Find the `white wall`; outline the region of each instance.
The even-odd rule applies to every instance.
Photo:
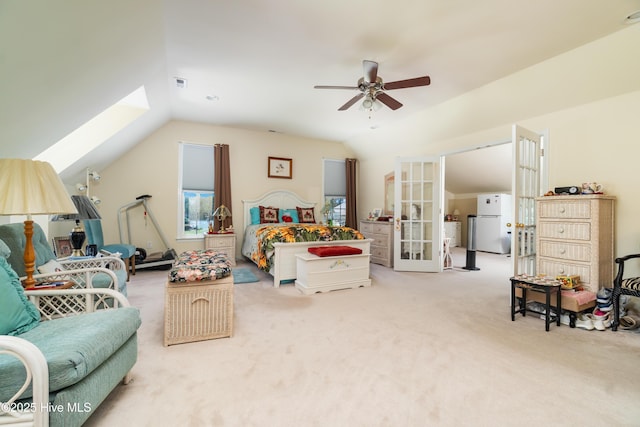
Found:
[[[178,142],[204,144],[229,144],[230,154],[233,225],[239,231],[237,251],[239,257],[242,238],[243,218],[242,200],[256,198],[272,189],[285,189],[293,191],[308,200],[320,203],[322,199],[322,158],[345,158],[353,155],[343,144],[288,136],[283,134],[251,131],[172,120],[100,173],[102,178],[92,189],[92,194],[99,196],[104,201],[99,207],[103,220],[103,226],[106,238],[112,242],[119,241],[117,219],[117,213],[120,207],[134,201],[137,196],[150,193],[149,207],[169,242],[169,246],[177,251],[203,248],[203,241],[177,241],[179,196],[178,187]],[[132,230],[132,244],[146,249],[148,253],[165,250],[150,223],[145,227],[143,212],[140,207],[130,211],[130,222]],[[267,160],[269,156],[292,158],[292,180],[267,178]],[[153,248],[147,249],[147,241],[152,241]]]

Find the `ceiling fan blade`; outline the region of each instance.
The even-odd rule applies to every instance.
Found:
[[[356,86],[340,86],[322,85],[317,85],[313,87],[316,89],[341,89],[356,90],[359,88]]]
[[[364,97],[364,93],[362,93],[357,95],[351,99],[346,103],[338,109],[338,111],[342,111],[346,110],[354,104],[363,97]]]
[[[363,60],[364,78],[365,83],[375,83],[377,78],[378,64],[377,62],[367,60]]]
[[[378,100],[393,110],[397,110],[399,108],[403,106],[403,104],[398,101],[390,96],[383,92],[377,94],[376,99]]]
[[[405,88],[421,86],[426,86],[430,84],[430,77],[428,76],[421,77],[403,80],[385,83],[384,84],[384,90],[389,90]]]

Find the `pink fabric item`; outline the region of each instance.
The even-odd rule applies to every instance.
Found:
[[[588,291],[580,291],[562,290],[561,292],[563,298],[571,298],[576,300],[579,306],[580,305],[587,303],[596,299],[596,293]]]

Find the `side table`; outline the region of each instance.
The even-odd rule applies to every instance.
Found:
[[[549,325],[553,322],[550,314],[551,310],[551,294],[555,292],[557,300],[555,305],[557,311],[556,316],[556,324],[560,327],[560,312],[558,307],[561,307],[561,295],[560,290],[561,286],[561,282],[556,280],[552,280],[531,276],[522,275],[510,278],[511,284],[511,318],[514,322],[516,313],[520,313],[525,317],[527,311],[544,314],[534,310],[528,309],[526,305],[527,299],[527,291],[539,292],[545,294],[545,330],[549,332]],[[518,308],[516,308],[516,288],[521,289],[522,296],[519,298]]]
[[[232,266],[236,265],[235,257],[236,239],[236,235],[233,233],[204,233],[204,249],[211,249],[226,254]]]

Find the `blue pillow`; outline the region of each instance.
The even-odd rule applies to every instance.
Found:
[[[284,222],[283,217],[283,216],[287,215],[291,217],[292,219],[292,223],[299,223],[299,221],[297,209],[280,209],[279,212],[279,222]]]
[[[3,257],[0,257],[0,335],[18,335],[33,329],[40,322],[40,313],[36,308],[27,298],[17,275]]]
[[[250,210],[251,224],[260,224],[260,212],[259,207],[251,207]]]

